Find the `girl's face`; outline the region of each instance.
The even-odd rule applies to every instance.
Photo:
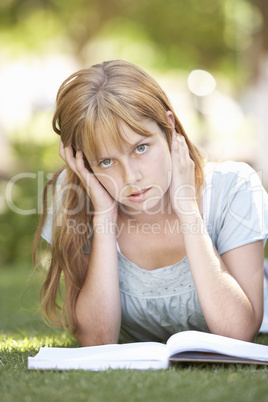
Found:
[[[165,205],[167,198],[167,191],[170,185],[172,168],[170,151],[168,145],[165,135],[159,127],[156,122],[148,118],[141,123],[145,128],[155,134],[147,138],[136,133],[122,121],[121,127],[123,138],[127,141],[122,145],[122,149],[119,149],[102,134],[103,141],[98,144],[99,148],[98,160],[90,160],[90,165],[94,173],[102,184],[113,198],[121,204],[121,209],[127,213],[143,211],[159,212],[159,208]]]

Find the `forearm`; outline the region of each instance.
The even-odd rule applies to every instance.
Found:
[[[199,211],[196,190],[195,164],[190,155],[189,149],[183,136],[173,132],[171,153],[172,157],[172,178],[170,188],[170,197],[172,206],[178,217],[183,236],[185,249],[188,260],[202,310],[209,328],[214,333],[241,339],[252,340],[257,332],[261,323],[263,307],[262,293],[263,289],[263,243],[258,241],[228,251],[220,257],[213,245],[205,227]]]
[[[78,322],[78,329],[75,335],[82,345],[94,345],[118,342],[121,320],[121,309],[118,274],[118,266],[115,234],[112,226],[108,227],[104,230],[98,230],[100,226],[97,227],[95,221],[95,231],[93,237],[87,275],[83,286],[78,297],[76,307],[76,314]]]
[[[230,273],[217,252],[208,234],[200,214],[197,212],[192,214],[181,216],[180,221],[189,229],[184,231],[184,241],[186,253],[202,310],[209,328],[211,332],[246,340],[252,340],[258,330],[259,316],[255,311],[250,301],[237,281]]]

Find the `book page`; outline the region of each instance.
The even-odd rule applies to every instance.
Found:
[[[152,368],[168,368],[168,351],[166,346],[160,343],[150,342],[139,343],[107,345],[89,347],[71,348],[41,348],[36,357],[28,357],[28,368],[31,369],[77,369],[100,370],[104,370],[108,368],[135,368],[139,369]]]
[[[268,361],[268,346],[238,340],[218,335],[195,331],[185,331],[174,335],[169,338],[167,345],[170,355],[171,356],[177,353],[187,351],[197,351],[223,354],[231,356],[251,359],[263,361]]]

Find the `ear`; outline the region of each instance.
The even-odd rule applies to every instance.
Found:
[[[173,113],[171,111],[167,111],[166,113],[168,118],[168,120],[173,130],[174,130],[175,126],[175,119]]]

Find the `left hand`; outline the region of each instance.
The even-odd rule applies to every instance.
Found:
[[[194,161],[190,158],[188,146],[187,145],[184,136],[178,134],[174,129],[172,136],[171,154],[172,160],[172,178],[170,186],[170,197],[172,206],[181,221],[187,215],[196,213],[198,206],[196,197],[195,176],[195,166]]]

